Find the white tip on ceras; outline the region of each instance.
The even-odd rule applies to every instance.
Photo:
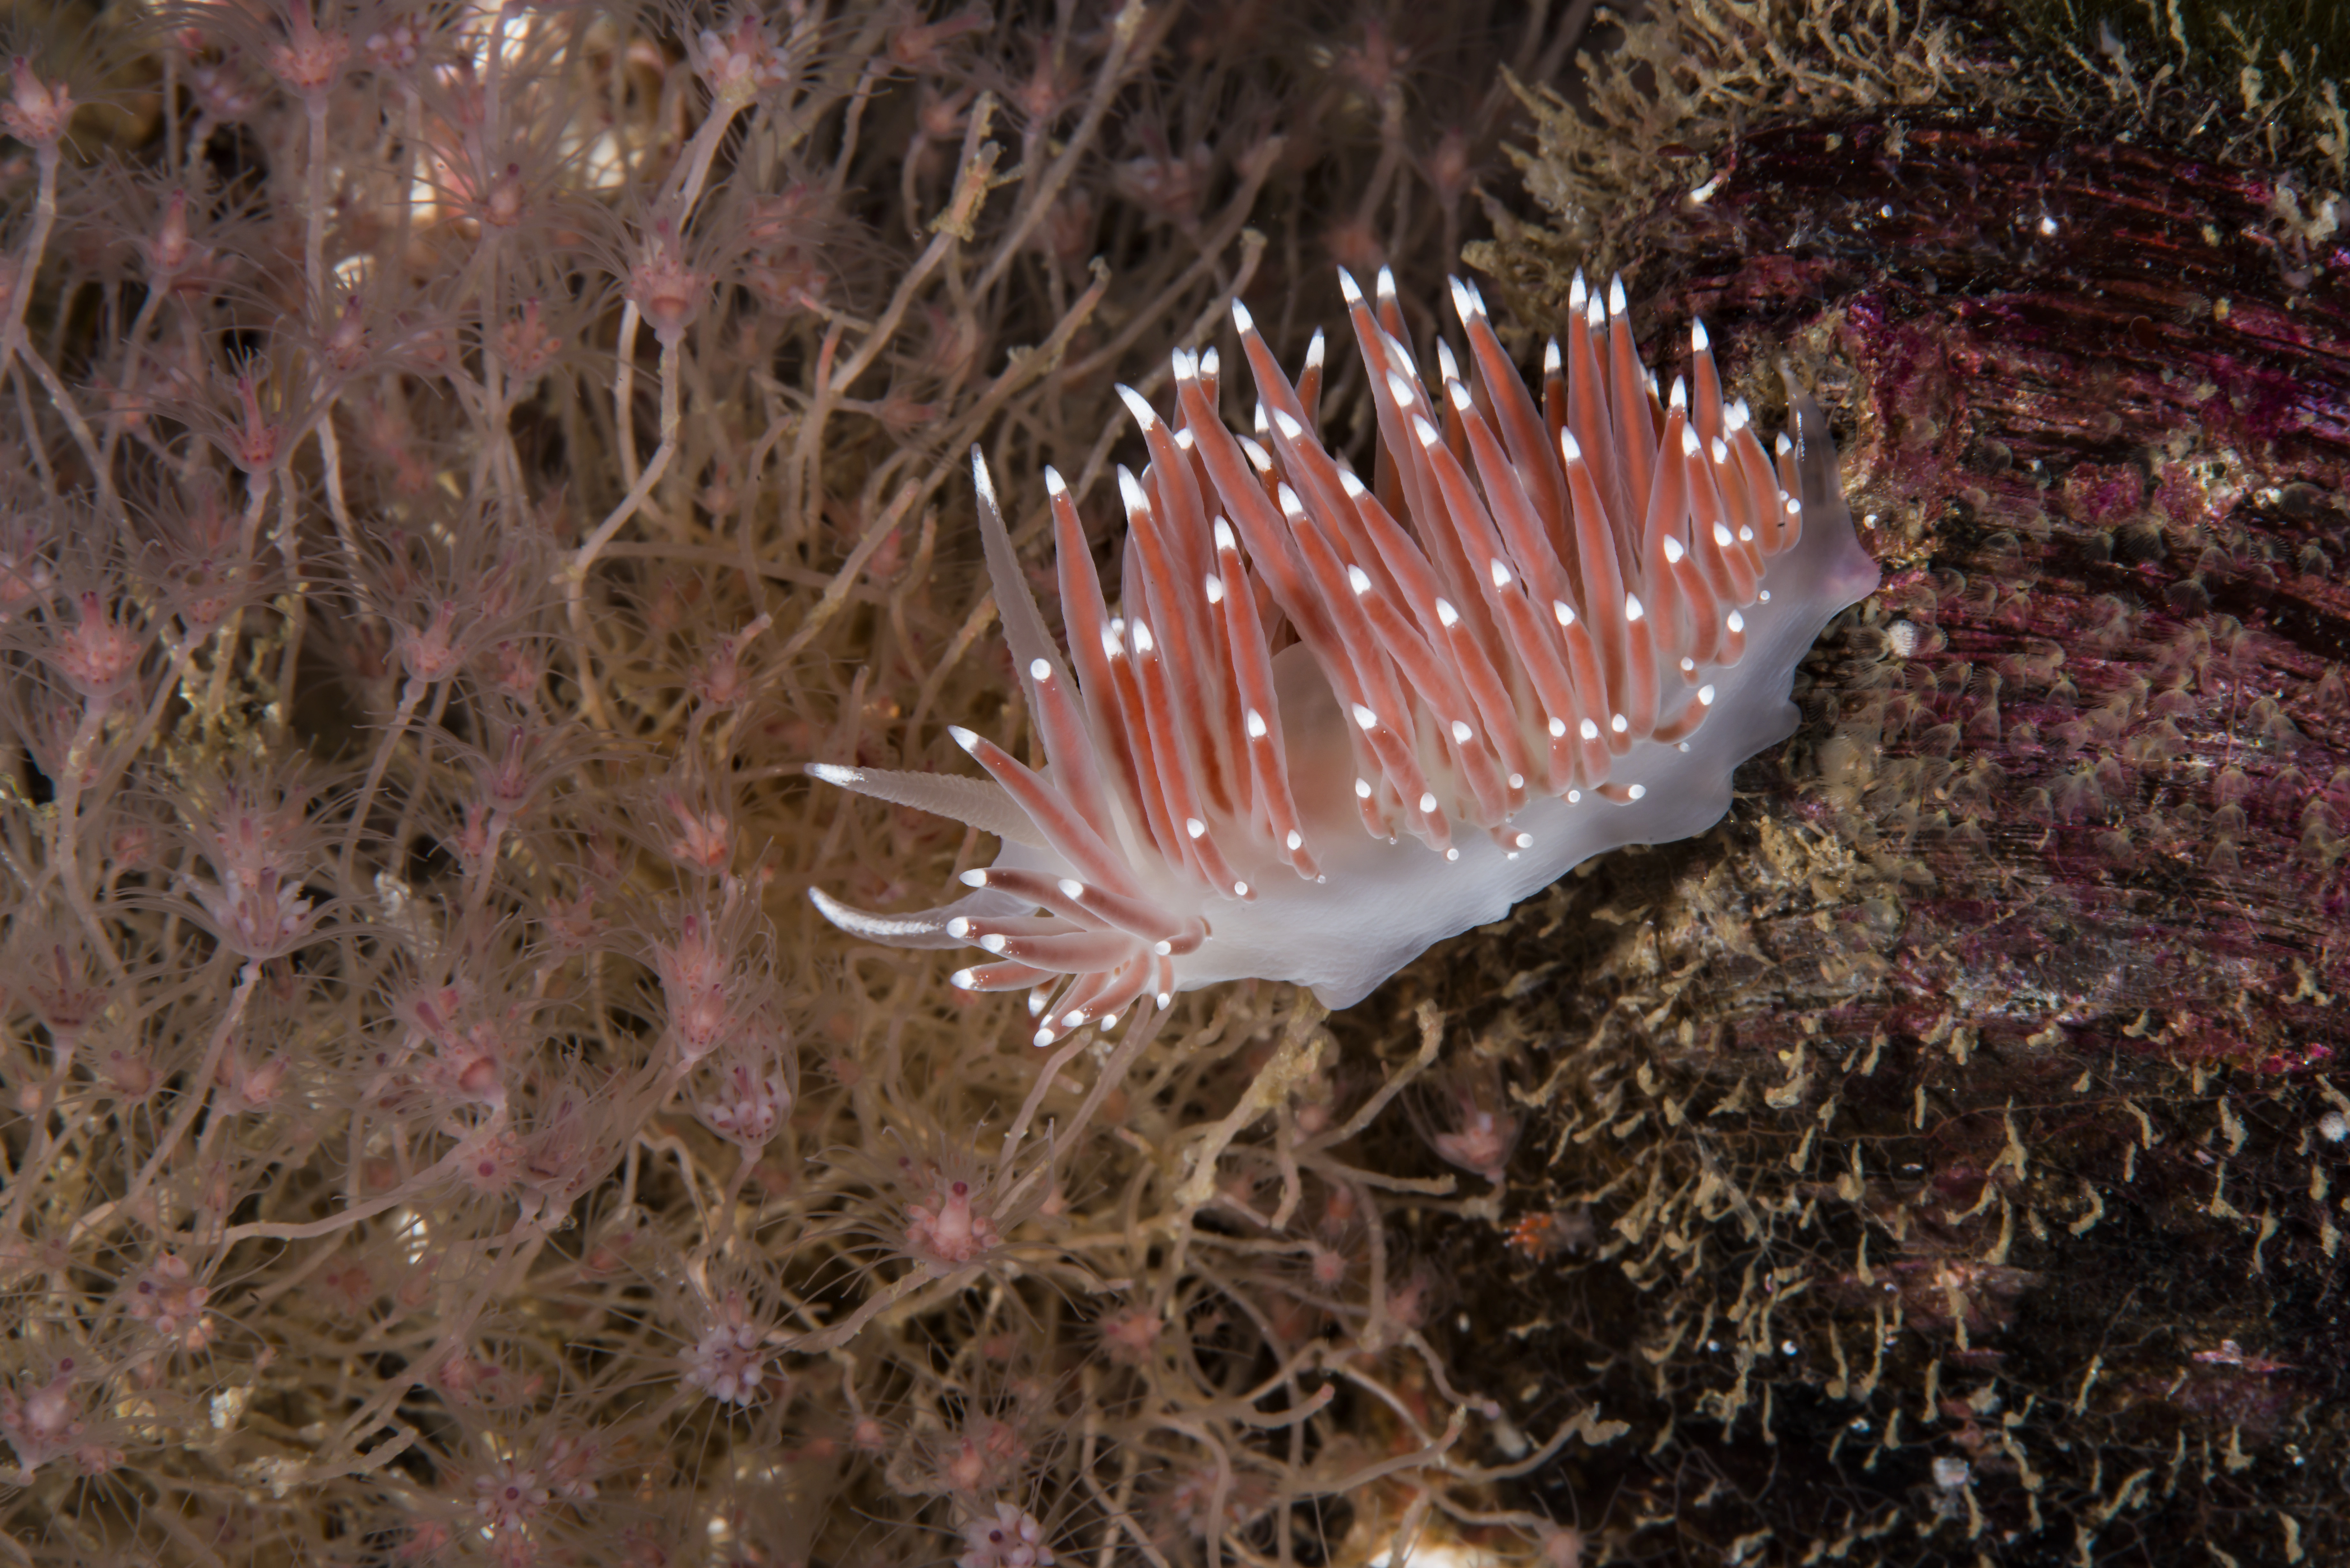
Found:
[[[1611,277],[1608,295],[1607,306],[1610,316],[1620,317],[1625,316],[1628,310],[1627,299],[1620,272]]]
[[[1671,385],[1668,405],[1668,410],[1687,410],[1688,398],[1684,379],[1677,376]]]
[[[1237,549],[1236,539],[1228,520],[1219,516],[1212,524],[1215,545],[1220,552]]]
[[[1362,303],[1363,296],[1359,286],[1347,269],[1341,267],[1336,272],[1344,303],[1350,308]]]
[[[1391,266],[1382,265],[1377,275],[1376,286],[1378,297],[1384,302],[1394,300],[1398,294],[1398,288]]]
[[[1412,382],[1400,375],[1391,371],[1387,378],[1388,390],[1391,398],[1401,410],[1408,411],[1413,410],[1419,401]]]
[[[1363,704],[1357,703],[1351,706],[1352,716],[1359,728],[1367,732],[1377,728],[1378,722],[1377,713]],[[1363,793],[1365,787],[1358,779],[1358,794]]]
[[[1342,467],[1339,471],[1339,481],[1342,491],[1350,500],[1358,500],[1368,493],[1367,489],[1351,470]]]
[[[1324,366],[1326,349],[1325,334],[1322,328],[1316,327],[1307,348],[1305,361],[1306,369],[1319,369]]]
[[[1044,479],[1049,495],[1055,498],[1065,495],[1067,490],[1066,483],[1056,470],[1047,464],[1044,469]]]
[[[1270,427],[1266,404],[1260,399],[1253,406],[1252,426],[1254,432],[1258,437],[1263,438]]]
[[[1360,566],[1350,564],[1346,569],[1350,590],[1358,597],[1367,595],[1371,591],[1372,584],[1367,575]]]
[[[1441,625],[1448,629],[1457,626],[1461,621],[1460,612],[1448,601],[1439,597],[1433,603]]]
[[[1115,389],[1118,395],[1146,434],[1158,424],[1158,417],[1147,400],[1130,386],[1119,382]]]
[[[1435,346],[1441,381],[1449,388],[1459,384],[1461,378],[1457,360],[1448,344],[1440,338]]]
[[[1256,710],[1253,708],[1246,711],[1244,721],[1247,734],[1252,740],[1265,739],[1269,732],[1267,723],[1263,715]],[[1297,845],[1292,844],[1290,847],[1295,848]]]
[[[980,741],[980,737],[968,728],[950,725],[949,734],[955,743],[968,753],[973,751]]]
[[[1578,268],[1572,277],[1569,294],[1568,306],[1571,311],[1580,312],[1586,309],[1589,296],[1589,292],[1583,272]]]
[[[1701,319],[1693,319],[1690,333],[1691,352],[1695,354],[1703,354],[1710,350],[1710,337]]]
[[[1560,435],[1560,446],[1564,463],[1572,464],[1583,461],[1583,452],[1572,431],[1562,429]]]
[[[1498,589],[1509,587],[1513,579],[1513,576],[1505,563],[1497,556],[1489,561],[1489,573],[1494,587]]]
[[[1701,450],[1701,439],[1692,427],[1684,426],[1682,432],[1681,447],[1684,457],[1696,457]],[[1680,384],[1677,379],[1674,391],[1679,395],[1680,389]]]
[[[1040,657],[1032,660],[1028,670],[1031,679],[1040,683],[1045,682],[1051,680],[1053,675],[1053,667],[1047,659]]]
[[[1305,434],[1303,425],[1285,411],[1274,409],[1271,415],[1273,426],[1280,431],[1284,438],[1294,442],[1301,441]]]
[[[860,771],[855,768],[823,763],[811,763],[804,765],[803,771],[806,775],[837,787],[848,787],[861,781],[862,775]]]
[[[1603,300],[1596,292],[1589,299],[1586,308],[1586,319],[1588,328],[1595,333],[1605,330],[1607,323],[1607,310]]]
[[[1245,337],[1255,330],[1253,317],[1246,306],[1237,297],[1231,301],[1231,309],[1233,324],[1238,333]]]
[[[1677,538],[1668,534],[1662,540],[1662,549],[1669,565],[1678,565],[1683,558],[1685,552]]]
[[[1150,508],[1147,495],[1133,474],[1121,464],[1117,470],[1117,479],[1121,500],[1129,519],[1150,516]]]
[[[1563,374],[1563,355],[1555,337],[1546,339],[1542,365],[1543,372],[1545,379]]]
[[[1463,281],[1457,276],[1448,275],[1447,281],[1451,300],[1456,316],[1465,330],[1475,317],[1476,310],[1470,299]]]
[[[1215,347],[1211,346],[1192,357],[1196,377],[1212,379],[1219,376],[1221,366],[1220,353]]]
[[[1645,618],[1645,609],[1635,594],[1627,593],[1625,602],[1625,615],[1627,622],[1637,622]]]
[[[1223,582],[1220,575],[1210,572],[1203,579],[1203,590],[1208,603],[1211,606],[1221,605],[1223,600],[1225,592]]]
[[[1424,448],[1433,448],[1440,442],[1440,434],[1431,423],[1423,417],[1414,414],[1413,419],[1413,430],[1416,437]]]
[[[1285,483],[1277,486],[1276,500],[1286,520],[1305,516],[1305,510],[1295,492]]]
[[[1260,475],[1270,475],[1274,471],[1271,458],[1261,443],[1245,437],[1235,437],[1247,459]]]
[[[1474,738],[1474,732],[1469,724],[1461,721],[1454,720],[1450,726],[1451,732],[1456,743],[1465,747]]]
[[[1472,400],[1467,389],[1457,377],[1447,375],[1446,389],[1450,399],[1458,411],[1465,415],[1472,410]]]

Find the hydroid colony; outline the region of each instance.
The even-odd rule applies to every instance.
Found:
[[[1321,338],[1293,383],[1238,303],[1233,313],[1259,397],[1254,440],[1218,418],[1215,352],[1176,354],[1172,422],[1122,387],[1151,461],[1118,479],[1128,519],[1118,614],[1109,610],[1072,496],[1047,469],[1068,653],[1057,649],[1019,569],[989,474],[974,455],[979,516],[999,610],[1048,764],[1038,772],[967,729],[952,732],[987,780],[816,764],[809,772],[837,786],[959,819],[1003,840],[996,865],[963,874],[969,896],[915,915],[870,914],[815,893],[824,915],[849,932],[900,947],[979,946],[989,959],[953,978],[967,990],[1029,990],[1040,1044],[1176,991],[1250,975],[1310,985],[1328,1006],[1348,1006],[1434,941],[1492,919],[1598,851],[1699,833],[1725,813],[1735,764],[1792,732],[1791,672],[1829,618],[1876,587],[1878,573],[1853,534],[1824,416],[1790,376],[1791,428],[1768,452],[1743,400],[1727,401],[1702,325],[1669,393],[1639,361],[1620,278],[1602,296],[1575,281],[1565,341],[1548,344],[1538,397],[1512,365],[1473,285],[1451,285],[1470,369],[1440,342],[1432,385],[1410,351],[1388,274],[1372,302],[1340,275],[1380,428],[1380,462],[1368,485],[1331,455],[1317,435]]]

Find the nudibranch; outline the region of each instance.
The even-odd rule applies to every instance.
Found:
[[[1688,372],[1665,393],[1639,359],[1620,278],[1602,296],[1575,279],[1565,341],[1548,344],[1537,397],[1509,359],[1473,285],[1451,282],[1468,369],[1440,341],[1432,383],[1411,353],[1389,274],[1370,300],[1340,274],[1378,426],[1381,456],[1368,485],[1325,448],[1316,431],[1324,341],[1317,332],[1297,380],[1286,378],[1238,301],[1232,313],[1258,392],[1254,438],[1231,431],[1218,416],[1216,351],[1175,353],[1172,415],[1119,388],[1149,453],[1144,472],[1117,475],[1127,517],[1119,612],[1110,611],[1069,489],[1046,469],[1067,651],[1055,645],[1019,566],[984,462],[973,452],[978,517],[1000,617],[1046,765],[1035,770],[967,729],[951,732],[986,779],[812,763],[809,775],[842,788],[957,819],[1002,839],[995,864],[962,874],[969,896],[919,914],[871,914],[814,891],[822,914],[850,934],[905,948],[978,947],[986,958],[952,979],[975,991],[1028,990],[1040,1044],[1145,1000],[1243,976],[1297,982],[1345,1008],[1436,941],[1492,919],[1597,852],[1699,834],[1727,813],[1733,767],[1794,732],[1793,670],[1828,620],[1879,580],[1852,526],[1825,416],[1785,370],[1793,428],[1766,451],[1744,400],[1726,401],[1702,324],[1692,328]]]

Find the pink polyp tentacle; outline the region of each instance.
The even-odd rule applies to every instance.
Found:
[[[1084,876],[1130,896],[1140,896],[1141,888],[1123,857],[1109,846],[1092,826],[1076,814],[1066,797],[993,742],[958,726],[950,733],[1014,798],[1048,840],[1048,844]]]

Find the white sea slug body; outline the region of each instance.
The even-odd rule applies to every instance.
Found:
[[[1878,572],[1855,537],[1824,416],[1790,379],[1793,431],[1767,453],[1742,403],[1726,404],[1701,325],[1693,331],[1690,371],[1664,398],[1638,361],[1619,281],[1604,300],[1575,284],[1565,345],[1550,344],[1538,398],[1513,369],[1471,285],[1451,286],[1474,379],[1441,348],[1432,389],[1403,342],[1403,319],[1385,273],[1375,303],[1342,274],[1384,446],[1377,485],[1367,486],[1326,452],[1315,431],[1322,342],[1294,385],[1234,306],[1259,398],[1259,439],[1236,436],[1215,415],[1215,355],[1177,354],[1172,422],[1121,388],[1151,455],[1141,476],[1118,472],[1128,518],[1121,614],[1107,609],[1072,498],[1048,469],[1068,655],[1055,647],[1017,564],[984,466],[974,458],[981,525],[999,610],[1049,766],[1036,772],[967,730],[953,732],[989,779],[811,765],[826,783],[962,820],[1003,840],[996,865],[963,876],[973,893],[944,908],[907,915],[868,914],[815,892],[824,915],[850,933],[905,948],[979,947],[986,960],[953,977],[967,989],[1031,991],[1040,1044],[1144,999],[1243,976],[1299,982],[1334,1008],[1351,1004],[1435,941],[1497,918],[1595,853],[1700,833],[1727,812],[1733,768],[1793,732],[1792,672],[1830,617],[1875,588]]]

